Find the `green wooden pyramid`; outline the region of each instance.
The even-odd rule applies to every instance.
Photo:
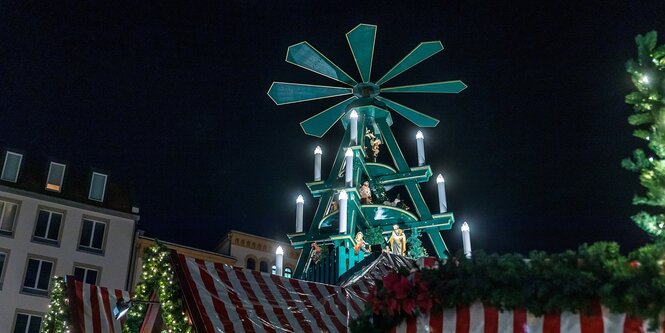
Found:
[[[348,87],[341,87],[279,82],[274,82],[267,93],[277,105],[287,104],[340,96],[349,97],[302,122],[301,126],[306,134],[321,137],[340,119],[345,129],[345,133],[328,177],[322,180],[306,183],[314,198],[320,198],[318,207],[308,230],[288,235],[294,247],[303,250],[293,277],[335,284],[338,278],[363,258],[364,252],[354,252],[356,232],[379,226],[387,237],[395,224],[406,231],[416,228],[428,236],[439,257],[445,258],[447,249],[440,232],[452,228],[454,221],[453,212],[433,214],[427,206],[421,193],[419,183],[428,182],[433,173],[428,165],[410,167],[403,155],[390,128],[392,124],[391,111],[396,112],[419,127],[436,127],[438,120],[382,96],[384,94],[413,93],[458,93],[467,87],[460,80],[391,87],[383,87],[388,81],[444,49],[441,42],[436,41],[420,43],[380,79],[371,82],[371,71],[377,26],[360,24],[349,32],[346,37],[361,77],[360,81],[355,80],[307,42],[303,42],[290,46],[285,61],[340,82]],[[366,180],[375,188],[405,187],[413,211],[382,203],[361,203],[359,188]],[[369,137],[374,137],[386,147],[393,165],[372,162]],[[340,195],[348,197],[345,201],[346,211],[346,228],[340,228]],[[316,260],[322,246],[327,254],[324,260]],[[348,175],[346,168],[349,161],[352,165]]]

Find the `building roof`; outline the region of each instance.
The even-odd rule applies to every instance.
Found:
[[[205,250],[183,245],[170,242],[159,239],[147,237],[143,235],[139,235],[138,239],[139,241],[139,247],[142,242],[150,245],[154,244],[158,242],[162,244],[168,248],[176,250],[178,253],[186,255],[190,257],[198,258],[215,262],[221,262],[229,264],[235,263],[238,260],[234,257],[216,252]]]
[[[84,167],[61,160],[50,159],[31,155],[18,150],[9,149],[9,151],[22,154],[22,158],[17,181],[15,182],[0,180],[0,185],[50,197],[68,200],[92,206],[130,214],[138,214],[138,209],[128,183],[119,182],[108,170]],[[51,162],[61,163],[66,165],[61,192],[46,190],[46,182]],[[93,171],[107,175],[106,190],[102,202],[89,199],[90,184]],[[3,148],[0,160],[0,171],[4,167],[5,157],[7,150]]]
[[[223,247],[224,243],[228,241],[234,234],[238,234],[243,236],[265,241],[273,243],[277,243],[291,247],[291,245],[289,242],[280,240],[273,239],[261,236],[240,231],[232,229],[223,237],[216,247],[218,251]]]

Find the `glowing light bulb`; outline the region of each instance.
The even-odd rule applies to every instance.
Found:
[[[303,199],[302,195],[299,195],[297,198],[296,203],[304,203],[304,197]]]
[[[464,222],[462,226],[461,227],[461,231],[468,231],[470,230],[468,225],[467,222]]]
[[[649,77],[647,75],[643,75],[641,79],[640,80],[641,83],[645,84],[649,84]]]
[[[322,148],[321,150],[320,146],[317,146],[314,151],[315,154],[320,154],[318,155],[322,154]]]
[[[424,139],[424,136],[422,132],[420,131],[418,131],[416,135],[416,139]]]

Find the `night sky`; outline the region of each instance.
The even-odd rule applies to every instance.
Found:
[[[306,40],[353,77],[359,77],[344,35],[361,22],[378,25],[372,78],[381,76],[421,41],[442,40],[445,50],[392,80],[390,86],[460,79],[470,87],[457,95],[393,95],[395,100],[441,120],[438,127],[424,129],[427,160],[435,173],[445,173],[448,203],[458,222],[466,220],[471,225],[473,248],[496,252],[541,250],[557,251],[600,240],[618,241],[627,251],[649,241],[628,217],[639,210],[631,204],[632,196],[640,191],[637,175],[622,169],[619,162],[644,143],[632,137],[626,119],[632,109],[623,101],[632,86],[623,64],[636,54],[634,35],[656,29],[665,36],[665,1],[549,1],[508,2],[492,1],[412,1],[399,5],[371,0],[341,3],[254,1],[212,1],[207,4],[188,2],[182,4],[94,2],[74,3],[1,1],[0,12],[0,147],[20,149],[32,155],[59,158],[74,164],[111,170],[111,178],[132,183],[142,212],[139,227],[152,237],[211,250],[228,230],[234,229],[280,239],[294,230],[295,197],[304,194],[306,221],[312,218],[316,204],[303,183],[312,179],[313,148],[322,145],[325,176],[344,132],[339,122],[322,140],[304,134],[298,123],[341,100],[333,99],[276,107],[266,94],[272,80],[340,86],[336,82],[284,62],[287,46]],[[416,165],[415,126],[395,113],[393,129],[409,163]],[[435,179],[421,186],[432,210],[437,209]],[[461,247],[459,224],[444,236],[453,251]]]

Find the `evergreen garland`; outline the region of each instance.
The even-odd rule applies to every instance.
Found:
[[[628,120],[630,124],[636,127],[632,135],[646,141],[649,153],[641,149],[636,149],[633,154],[632,159],[625,159],[622,163],[624,168],[639,173],[640,184],[646,189],[645,195],[633,197],[633,205],[645,205],[654,207],[651,212],[642,211],[631,217],[634,222],[652,236],[659,239],[665,239],[665,215],[662,210],[665,206],[665,45],[657,46],[657,34],[654,30],[643,35],[638,35],[636,39],[638,54],[638,58],[627,62],[626,68],[636,89],[625,97],[626,103],[633,106],[633,114],[629,116]]]
[[[68,304],[68,300],[65,294],[66,286],[65,279],[61,277],[54,277],[52,280],[49,310],[45,318],[45,321],[41,330],[42,333],[65,333],[71,331],[68,322],[69,315]]]
[[[660,314],[665,312],[665,244],[648,245],[626,256],[621,255],[617,243],[600,242],[590,246],[582,245],[577,252],[569,251],[553,254],[535,251],[524,257],[518,254],[490,255],[476,250],[472,259],[467,259],[460,253],[456,258],[440,263],[438,268],[396,273],[378,281],[376,290],[371,294],[364,313],[350,323],[351,332],[384,332],[409,317],[416,317],[422,313],[460,306],[467,306],[478,301],[501,310],[523,308],[537,316],[568,311],[572,312],[587,311],[591,305],[598,301],[615,313],[626,313],[657,322]]]
[[[184,311],[184,307],[182,300],[181,291],[170,262],[170,251],[162,244],[157,240],[155,245],[146,249],[142,258],[143,262],[142,268],[141,281],[137,284],[135,292],[135,298],[139,300],[148,300],[153,290],[157,290],[158,295],[161,308],[162,318],[166,327],[166,332],[171,333],[187,333],[192,332],[192,328]],[[130,309],[122,332],[129,333],[138,333],[144,320],[148,304],[136,303]]]

